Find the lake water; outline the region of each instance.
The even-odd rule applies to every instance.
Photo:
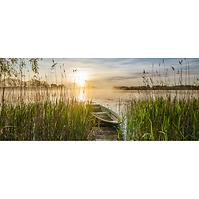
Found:
[[[69,89],[48,89],[38,88],[30,89],[28,88],[24,89],[20,93],[20,89],[12,88],[6,88],[5,92],[5,96],[6,102],[13,103],[18,103],[22,98],[24,102],[43,101],[48,99],[54,101],[61,98],[65,100],[73,97],[80,101],[90,101],[101,104],[105,106],[110,108],[116,112],[120,114],[123,112],[124,106],[129,100],[134,99],[144,99],[150,97],[154,97],[161,96],[165,97],[169,94],[172,98],[177,95],[178,98],[199,96],[199,91],[137,91],[109,89],[86,89],[82,88],[73,90]],[[0,96],[2,96],[2,89],[0,89]]]

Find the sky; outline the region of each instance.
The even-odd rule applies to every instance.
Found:
[[[174,72],[175,74],[176,82],[179,77],[180,69],[185,75],[186,66],[189,62],[190,70],[190,80],[192,84],[199,76],[199,59],[195,58],[183,59],[182,64],[178,63],[182,58],[165,58],[167,59],[159,58],[60,58],[54,59],[54,62],[58,64],[56,66],[52,71],[51,67],[53,64],[52,59],[44,58],[39,62],[40,74],[41,78],[47,80],[52,83],[61,83],[68,84],[75,81],[85,81],[94,87],[102,87],[106,86],[110,87],[117,86],[134,86],[143,85],[143,71],[150,73],[157,74],[157,73],[161,74],[159,79],[164,79],[163,74],[166,70],[168,74],[168,82],[173,83],[174,81]]]

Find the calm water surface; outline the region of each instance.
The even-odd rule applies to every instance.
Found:
[[[7,88],[5,91],[5,96],[6,102],[13,103],[18,103],[22,98],[24,102],[29,102],[49,100],[54,101],[61,98],[61,99],[66,100],[73,97],[80,101],[90,101],[101,104],[105,106],[110,108],[120,114],[123,112],[124,106],[129,100],[134,99],[144,99],[150,97],[156,97],[161,96],[165,97],[169,94],[172,98],[177,95],[178,98],[198,96],[199,95],[199,91],[130,91],[110,89],[86,89],[82,88],[73,90],[69,89],[48,89],[38,88],[30,89],[28,88],[24,89],[20,93],[20,89],[12,88]],[[0,96],[2,96],[2,89],[0,89]]]

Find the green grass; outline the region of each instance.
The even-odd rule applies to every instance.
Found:
[[[177,98],[171,99],[170,97],[164,98],[160,97],[155,99],[150,98],[145,100],[133,100],[128,104],[127,113],[127,140],[199,140],[199,98],[195,98],[181,99],[177,100]]]
[[[25,103],[15,105],[9,104],[5,104],[0,106],[0,140],[87,140],[90,131],[93,125],[93,120],[90,113],[92,107],[85,103],[76,101],[77,100],[73,99],[65,102],[61,101],[57,101],[54,103],[48,101],[41,103],[42,102],[37,102],[25,104]]]

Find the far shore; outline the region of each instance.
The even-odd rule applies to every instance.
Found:
[[[148,86],[129,86],[131,87],[125,86],[116,86],[112,87],[115,89],[122,90],[199,90],[199,86],[189,85],[178,85],[174,86],[150,86],[152,87]]]

